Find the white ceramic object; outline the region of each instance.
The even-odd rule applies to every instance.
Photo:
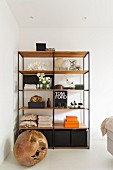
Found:
[[[62,64],[62,67],[67,70],[69,70],[70,66],[70,60],[68,59],[66,60],[64,60]]]
[[[61,66],[62,68],[63,58],[56,58],[55,63],[55,67],[59,69],[60,71]]]
[[[45,64],[41,64],[36,62],[34,63],[30,63],[28,66],[28,70],[46,70],[46,65]]]

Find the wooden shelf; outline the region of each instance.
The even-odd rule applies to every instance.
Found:
[[[66,128],[64,127],[64,123],[54,123],[54,129],[88,129],[88,127],[87,126],[83,124],[79,124],[79,128]]]
[[[52,59],[53,55],[53,52],[51,51],[19,51],[18,53],[23,57],[30,58],[39,57],[42,58],[40,57],[45,58],[51,57]]]
[[[88,108],[55,108],[57,107],[53,108],[54,107],[49,108],[45,107],[46,108],[32,108],[24,107],[20,107],[19,110],[54,110],[52,109],[59,110],[66,110],[64,111],[68,110],[66,111],[71,110],[84,110],[82,109],[88,110]]]
[[[90,71],[86,70],[54,70],[56,71],[50,70],[19,70],[19,73],[24,74],[35,74],[40,73],[51,74],[55,73],[53,74],[85,74]]]
[[[42,73],[49,74],[53,74],[53,70],[19,70],[19,73],[24,74],[33,74]]]
[[[51,57],[63,57],[67,58],[65,57],[70,58],[83,58],[90,52],[86,51],[75,51],[77,52],[73,51],[20,51],[17,53],[21,55],[21,57],[25,57],[27,58],[31,57],[29,58],[38,57],[42,58],[40,57],[44,58],[43,57],[45,58],[46,56],[46,58]]]
[[[23,91],[27,92],[32,91],[53,91],[53,89],[23,89],[25,90],[19,89],[19,91]]]
[[[77,91],[75,92],[84,91],[89,91],[89,89],[73,89],[69,88],[71,89],[54,89],[54,91],[68,91],[72,92],[75,91],[73,92]]]
[[[19,130],[24,129],[88,129],[88,127],[87,126],[83,124],[79,124],[79,127],[77,128],[65,128],[63,123],[56,123],[55,122],[54,127],[28,127],[30,128],[26,127],[23,127],[19,126]]]
[[[87,70],[55,70],[54,73],[57,74],[85,74],[89,71]]]
[[[70,58],[74,58],[72,57],[77,58],[83,58],[90,52],[86,51],[81,51],[83,52],[79,51],[74,52],[76,51],[55,51],[54,56],[57,57],[63,57],[67,58],[65,57]]]
[[[45,129],[53,129],[53,127],[28,127],[30,128],[26,127],[23,127],[19,126],[19,130],[23,130],[21,129],[25,130],[24,129],[28,130],[32,130]]]
[[[21,91],[27,91],[25,92],[34,91],[54,91],[52,90],[57,91],[71,91],[69,92],[77,91],[75,92],[84,91],[90,91],[87,89],[82,90],[84,89],[79,90],[81,89],[22,89],[24,90],[20,89],[18,90]]]
[[[32,108],[24,107],[20,107],[19,110],[53,110],[53,107],[49,108],[45,107],[46,108]]]
[[[64,111],[68,110],[66,111],[70,110],[68,111],[75,110],[88,110],[88,108],[80,107],[82,108],[53,108],[56,110],[66,110]]]

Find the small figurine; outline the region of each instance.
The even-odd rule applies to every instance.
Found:
[[[84,104],[82,103],[78,103],[78,108],[82,108],[80,107]]]
[[[55,63],[55,67],[59,70],[61,70],[63,61],[63,58],[56,58]]]
[[[70,102],[71,106],[75,105],[71,102],[71,104]]]
[[[70,66],[69,70],[75,70],[76,68],[76,60],[70,60]]]
[[[28,66],[28,70],[46,70],[46,65],[45,64],[41,64],[36,62],[32,63],[31,62]]]
[[[62,68],[66,70],[69,70],[70,68],[70,60],[68,58],[66,61],[65,59],[62,63]]]
[[[76,65],[76,70],[80,70],[81,68],[81,66],[80,65]]]
[[[69,88],[71,89],[75,89],[75,84],[72,82],[65,76],[66,82],[67,83]]]
[[[72,102],[70,103],[72,108],[76,108],[77,103],[76,102],[75,100],[72,104]]]
[[[30,102],[42,102],[42,97],[37,95],[34,95],[36,96],[32,96],[30,99]]]

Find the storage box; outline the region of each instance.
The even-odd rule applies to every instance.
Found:
[[[46,130],[40,129],[42,130],[37,130],[43,133],[46,138],[48,143],[48,147],[53,147],[53,130],[48,130],[50,129]]]
[[[71,122],[65,121],[64,123],[64,127],[67,128],[79,128],[79,122],[77,121],[73,122],[69,121]]]
[[[66,121],[72,122],[70,121],[74,122],[72,121],[78,121],[78,117],[76,116],[66,116]]]
[[[82,84],[76,84],[75,87],[75,89],[82,90],[84,89],[84,85]]]
[[[46,49],[46,43],[36,43],[36,51],[45,51]]]
[[[87,147],[87,130],[83,129],[72,129],[71,134],[71,146],[74,147]]]
[[[28,108],[45,108],[45,102],[28,102]]]
[[[57,147],[70,147],[70,130],[55,130],[54,133],[54,146]]]

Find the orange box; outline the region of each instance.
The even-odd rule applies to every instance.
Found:
[[[66,121],[70,121],[68,122],[73,121],[77,121],[78,117],[76,116],[66,116]]]
[[[77,116],[66,116],[66,118],[77,118]]]
[[[65,125],[65,128],[79,128],[79,124],[75,124],[73,125]]]
[[[65,128],[78,128],[79,126],[79,121],[66,121],[65,119],[64,124]]]
[[[80,123],[77,121],[70,122],[72,121],[68,122],[70,121],[68,121],[63,122],[68,125],[73,124],[71,125],[76,124]]]

